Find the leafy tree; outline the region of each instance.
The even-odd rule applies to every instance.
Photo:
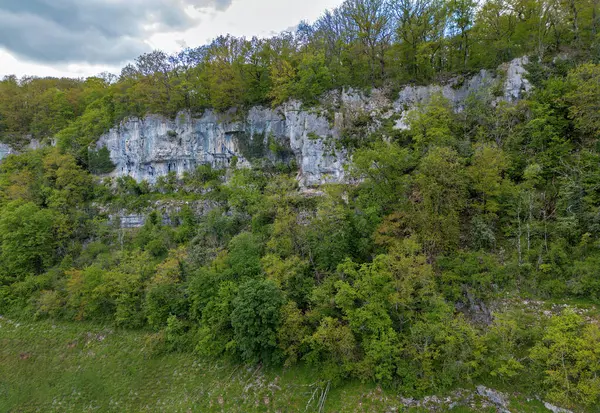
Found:
[[[492,67],[519,55],[524,45],[513,40],[515,36],[519,22],[518,10],[512,7],[512,2],[504,0],[490,0],[482,4],[481,8],[477,11],[476,18],[477,23],[473,29],[474,35],[478,41],[474,45],[474,51],[472,54],[472,60],[476,60],[479,64]]]
[[[474,356],[479,351],[480,343],[473,327],[460,317],[452,317],[450,309],[445,304],[440,303],[438,308],[432,308],[424,317],[413,324],[408,335],[402,345],[403,349],[398,368],[398,374],[401,378],[403,388],[422,394],[448,388],[456,383],[471,380],[474,376],[477,367],[477,361]]]
[[[266,362],[278,360],[279,356],[276,352],[277,348],[277,330],[281,321],[281,308],[284,303],[283,297],[279,289],[271,281],[253,280],[241,285],[237,296],[233,302],[233,310],[231,314],[231,323],[233,328],[236,348],[244,360],[254,362],[262,361]]]
[[[472,188],[478,192],[479,198],[477,208],[488,214],[494,214],[500,209],[500,197],[502,194],[506,183],[503,179],[503,174],[506,170],[508,166],[506,156],[500,149],[490,145],[483,145],[476,148],[471,165],[468,169],[468,176],[472,181]]]
[[[418,230],[426,250],[431,254],[446,250],[451,250],[458,246],[460,234],[460,214],[466,206],[466,191],[467,185],[463,160],[459,157],[457,152],[450,148],[433,148],[421,161],[415,180],[419,193],[419,203],[415,205]]]
[[[571,310],[566,310],[559,316],[553,317],[541,341],[531,351],[530,356],[544,375],[544,383],[548,393],[548,397],[555,402],[567,405],[577,402],[590,406],[597,404],[600,397],[600,393],[598,385],[598,374],[600,363],[598,351],[598,340],[600,340],[600,332],[597,325],[592,324],[584,325],[582,318]]]
[[[262,248],[260,241],[251,233],[244,232],[239,234],[230,241],[229,246],[229,251],[227,257],[227,262],[231,269],[232,274],[238,279],[251,278],[258,276],[262,272],[260,260]]]
[[[337,293],[334,300],[342,310],[355,337],[359,338],[364,355],[362,359],[355,367],[360,378],[391,382],[394,377],[394,371],[397,364],[399,341],[397,333],[393,328],[393,322],[389,312],[391,305],[390,300],[394,295],[392,275],[382,264],[384,257],[380,257],[371,265],[365,265],[358,271],[352,263],[346,262],[337,269],[345,274],[343,278],[353,279],[353,283],[342,281],[336,282]]]
[[[310,258],[313,264],[320,270],[333,270],[351,253],[352,224],[349,217],[350,211],[339,199],[330,196],[324,199],[317,210],[315,218],[311,221],[310,225],[307,229],[307,238]]]
[[[231,317],[234,307],[234,301],[237,295],[239,287],[232,282],[223,282],[218,286],[216,294],[210,297],[209,301],[202,310],[202,323],[198,333],[199,339],[196,349],[200,354],[212,356],[219,356],[226,353],[231,354],[235,353],[236,345],[234,339],[234,331],[231,321]]]
[[[285,293],[288,298],[293,300],[299,304],[306,304],[310,292],[314,286],[314,279],[309,272],[310,267],[308,262],[296,256],[292,256],[284,260],[274,255],[270,254],[263,257],[261,262],[268,279],[272,281]]]
[[[409,112],[407,120],[416,150],[421,153],[425,153],[431,148],[435,146],[454,146],[456,142],[452,129],[455,115],[449,101],[440,93],[435,93],[428,102]]]
[[[327,91],[331,89],[332,83],[331,75],[325,61],[325,56],[321,53],[316,54],[310,53],[304,53],[298,65],[296,76],[294,80],[293,95],[289,96],[299,99],[306,104],[312,104],[317,103],[316,99]],[[283,91],[282,94],[276,101],[283,102],[282,98],[287,95]],[[281,74],[285,77],[285,72]]]
[[[47,202],[50,207],[65,211],[76,207],[84,203],[90,197],[90,188],[92,187],[91,176],[78,165],[74,157],[70,155],[63,155],[53,150],[44,157],[44,177],[47,185],[54,189],[48,196]]]
[[[395,46],[399,51],[402,60],[407,66],[410,76],[420,81],[429,78],[434,70],[432,66],[440,55],[447,15],[447,11],[443,1],[435,0],[399,0],[392,3],[393,12],[398,22],[396,29],[397,34],[401,41]],[[423,61],[422,54],[426,49],[432,52],[427,60]]]
[[[453,36],[456,49],[459,55],[457,67],[464,69],[468,67],[472,44],[471,34],[475,21],[475,13],[478,4],[476,0],[453,0],[448,3],[449,27]]]
[[[414,156],[408,149],[394,143],[376,142],[371,146],[359,149],[354,153],[351,172],[353,177],[361,182],[359,189],[359,202],[369,212],[374,209],[379,214],[390,212],[392,208],[397,208],[406,202],[409,181],[409,173],[415,166]]]
[[[296,70],[291,63],[285,60],[281,60],[271,67],[271,75],[273,86],[268,96],[271,98],[274,105],[278,105],[283,103],[294,96],[294,81],[296,77]]]
[[[595,92],[600,82],[600,66],[592,64],[586,64],[579,67],[569,74],[568,80],[571,90],[566,96],[567,100],[570,104],[570,114],[575,124],[580,131],[592,138],[596,138],[600,132],[600,119],[598,116],[598,108],[600,104],[600,100]]]
[[[306,339],[309,350],[305,357],[308,363],[320,367],[326,377],[330,379],[339,381],[341,379],[347,377],[352,370],[353,364],[358,359],[358,350],[354,336],[350,328],[339,320],[329,317],[325,317],[321,321],[314,334]]]
[[[181,317],[187,316],[188,310],[188,303],[185,294],[185,289],[182,281],[185,275],[183,266],[184,252],[180,250],[170,251],[169,257],[163,262],[157,266],[155,275],[147,283],[144,296],[144,311],[149,325],[157,329],[166,325],[170,316]]]
[[[600,259],[598,256],[592,255],[587,257],[584,261],[575,261],[573,264],[573,275],[570,282],[570,288],[572,293],[581,297],[591,298],[596,300],[600,300],[600,276],[599,278],[596,271]]]
[[[47,209],[42,209],[30,202],[15,201],[6,205],[2,210],[0,218],[0,239],[1,253],[0,258],[2,262],[4,275],[10,278],[20,278],[27,274],[40,274],[54,263],[64,240],[68,234],[61,233],[60,229],[65,219],[61,214]]]
[[[483,338],[486,350],[483,362],[484,368],[489,375],[493,377],[498,378],[503,382],[507,382],[513,380],[518,380],[520,375],[524,372],[525,368],[524,361],[517,356],[524,350],[520,347],[523,346],[524,336],[523,330],[525,326],[519,324],[519,320],[515,319],[511,314],[502,314],[495,319],[493,324]]]
[[[305,339],[310,336],[310,329],[308,325],[308,321],[293,301],[290,301],[282,307],[281,318],[281,324],[277,331],[277,340],[279,347],[285,359],[284,365],[289,366],[294,365],[299,359],[305,346]]]
[[[374,86],[385,76],[386,68],[385,54],[389,47],[392,36],[391,16],[388,9],[388,2],[384,0],[350,0],[345,3],[344,11],[347,15],[350,21],[356,28],[356,36],[360,45],[361,52],[365,54],[368,60],[369,75]]]
[[[92,150],[88,151],[88,160],[87,164],[90,171],[95,174],[104,174],[112,172],[116,168],[110,157],[110,153],[107,147],[103,147],[96,151]]]

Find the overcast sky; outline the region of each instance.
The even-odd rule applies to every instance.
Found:
[[[174,52],[186,46],[195,47],[206,43],[216,36],[229,33],[238,36],[268,36],[295,26],[302,20],[314,21],[324,10],[341,4],[343,0],[0,0],[0,77],[13,73],[20,77],[24,75],[84,77],[108,71],[118,74],[122,66],[142,53],[157,49]]]

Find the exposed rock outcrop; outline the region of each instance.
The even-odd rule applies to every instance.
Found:
[[[566,409],[555,406],[547,402],[543,402],[545,408],[554,413],[574,413],[570,410]]]
[[[3,143],[0,143],[0,161],[10,154],[14,153],[14,150],[9,146]]]
[[[14,154],[18,154],[22,152],[22,151],[39,149],[47,145],[36,139],[33,139],[31,136],[27,136],[24,140],[27,144],[23,146],[22,145],[18,145],[14,147],[4,143],[0,142],[0,161],[1,161],[8,156]]]
[[[490,401],[495,406],[498,413],[512,413],[508,409],[509,402],[508,397],[504,394],[495,390],[479,385],[476,389],[478,394],[483,397]]]
[[[162,224],[168,226],[177,226],[182,223],[180,215],[184,208],[188,208],[196,216],[202,216],[206,214],[217,206],[214,202],[205,200],[197,201],[181,201],[167,200],[153,202],[149,204],[144,208],[135,211],[129,210],[108,211],[108,210],[101,211],[108,214],[109,221],[118,228],[127,229],[138,228],[143,227],[151,213],[156,213]]]
[[[471,78],[456,78],[444,85],[408,86],[401,90],[396,100],[392,101],[379,91],[373,91],[369,96],[349,91],[330,94],[319,109],[304,110],[299,102],[290,102],[276,108],[255,107],[244,113],[233,111],[222,113],[207,111],[198,118],[182,112],[174,120],[155,115],[149,115],[142,119],[127,119],[98,140],[97,148],[107,147],[116,167],[112,176],[130,176],[139,181],[146,180],[152,183],[159,177],[172,172],[181,175],[201,164],[210,164],[214,167],[228,167],[234,162],[241,166],[248,166],[252,160],[259,158],[295,160],[299,168],[299,180],[304,186],[309,187],[329,182],[341,182],[344,178],[344,166],[348,159],[347,152],[334,144],[342,135],[353,113],[367,113],[378,119],[397,117],[396,129],[407,128],[403,117],[409,110],[428,99],[434,93],[442,93],[459,111],[470,94],[493,87],[501,91],[497,99],[512,101],[519,99],[532,87],[524,77],[526,58],[521,58],[504,65],[495,73],[483,70]]]

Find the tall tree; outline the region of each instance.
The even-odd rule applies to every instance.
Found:
[[[356,27],[358,39],[362,47],[363,52],[368,57],[371,80],[375,86],[385,77],[385,54],[390,45],[392,34],[391,17],[389,11],[387,0],[349,0],[345,5],[344,9],[352,23]]]
[[[449,4],[449,26],[452,36],[455,40],[456,48],[459,55],[458,67],[464,70],[467,68],[471,44],[471,31],[474,24],[477,0],[451,0]]]
[[[444,0],[397,0],[392,3],[392,9],[397,22],[396,31],[399,43],[397,47],[401,50],[402,58],[410,74],[418,79],[422,79],[430,75],[438,60],[446,30],[447,14],[447,8]]]

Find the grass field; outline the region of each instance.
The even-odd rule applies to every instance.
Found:
[[[374,385],[351,382],[335,388],[326,385],[307,367],[297,367],[290,369],[264,369],[253,366],[237,366],[224,362],[207,362],[192,354],[150,355],[147,333],[116,330],[88,324],[39,322],[20,323],[0,317],[0,412],[262,412],[373,412],[432,411],[426,408],[405,409],[399,396],[388,390],[383,390]],[[545,411],[539,402],[529,403],[514,399],[515,411]],[[484,405],[477,407],[456,406],[452,412],[494,412],[495,408]]]

